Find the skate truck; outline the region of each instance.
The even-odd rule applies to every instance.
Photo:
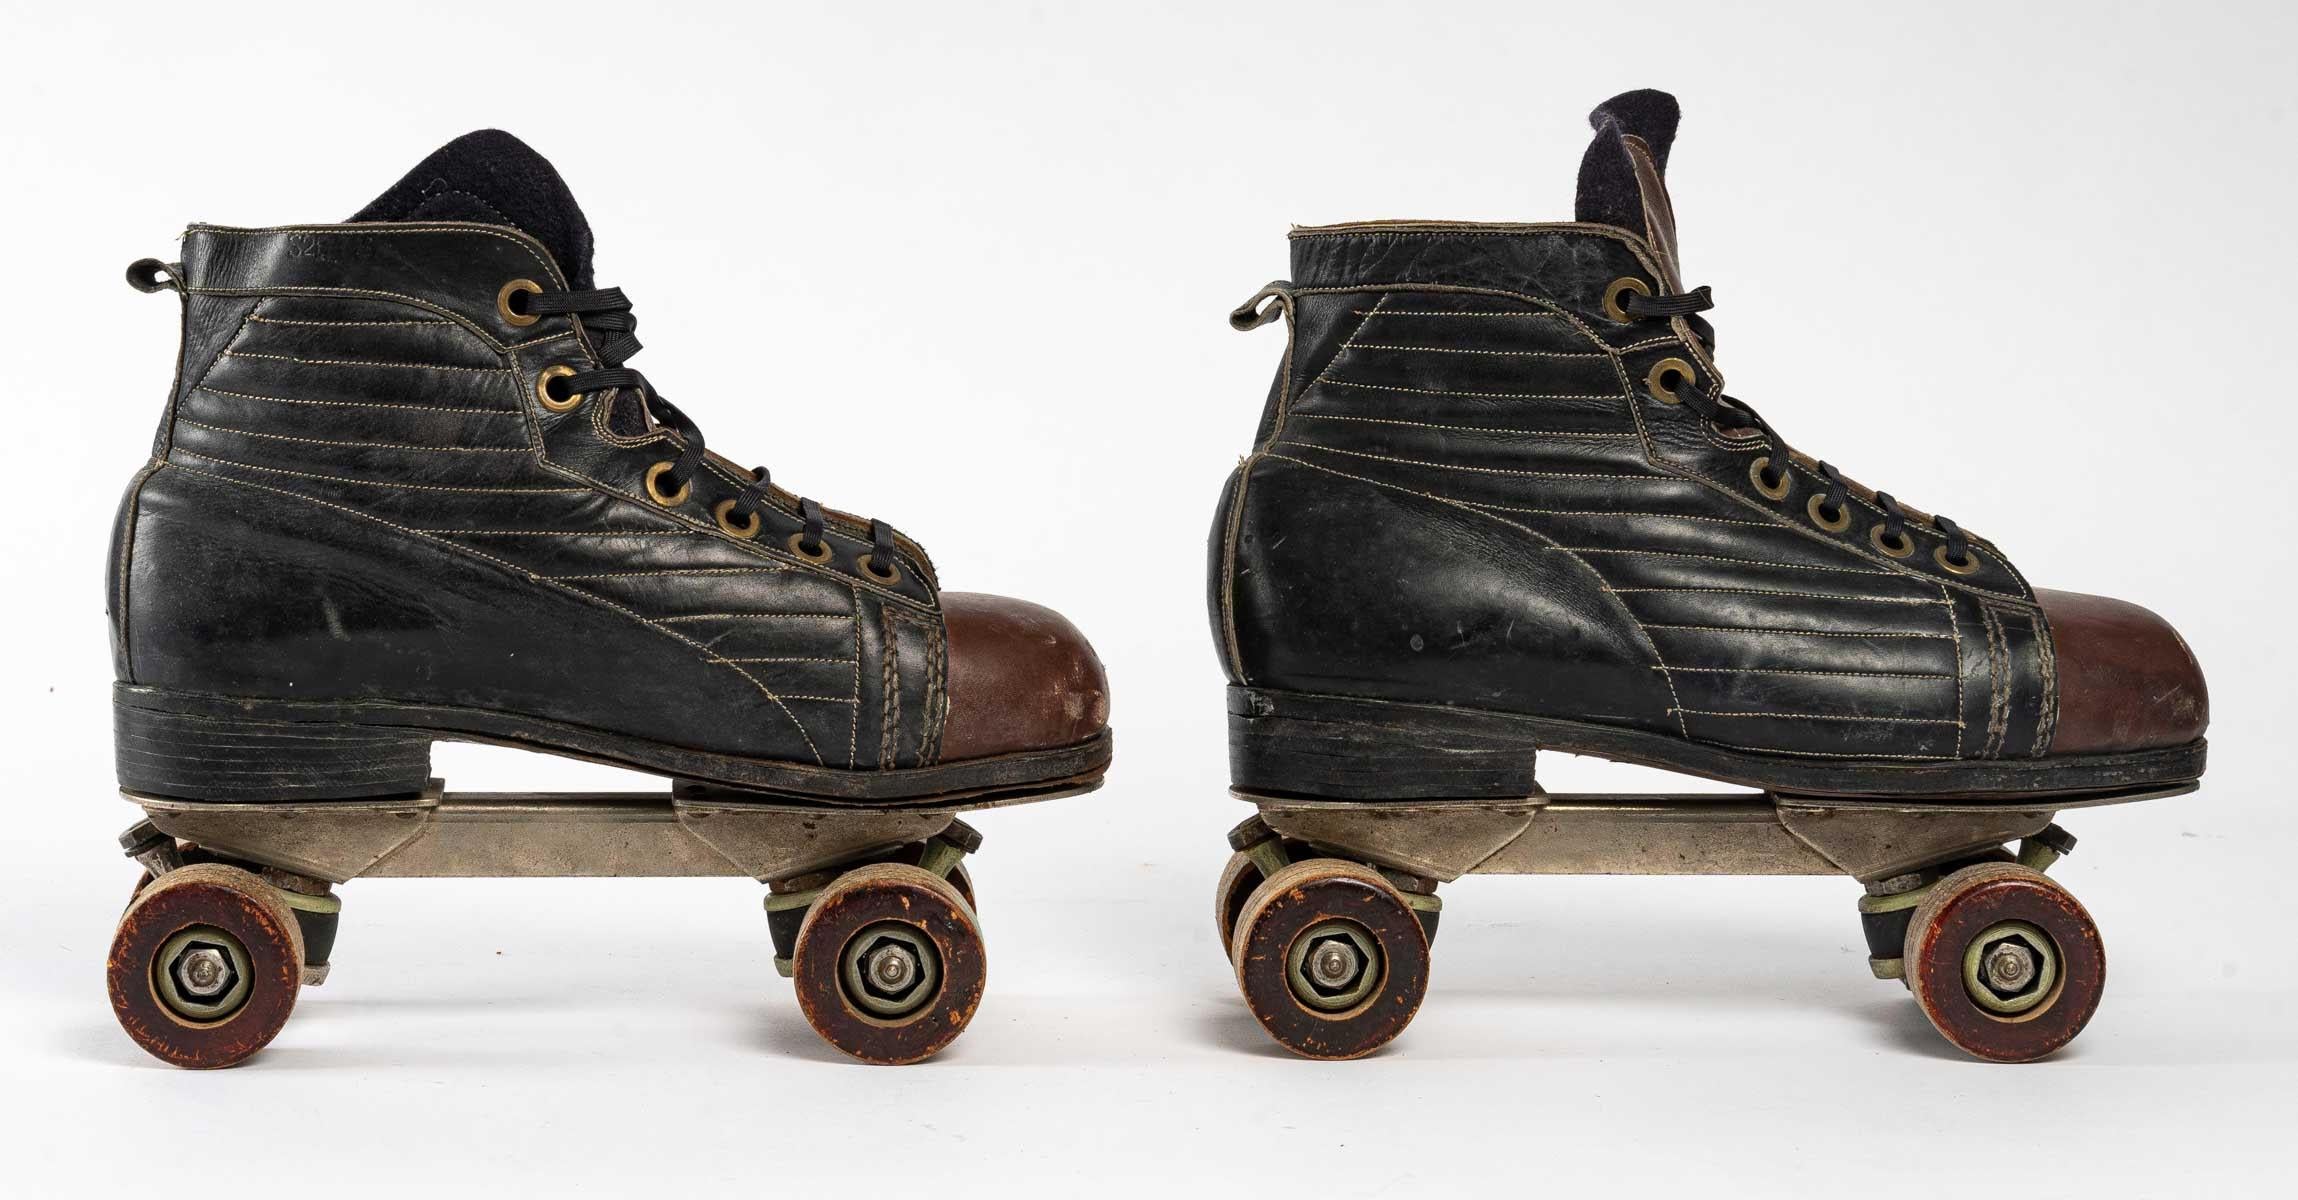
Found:
[[[2032,588],[1995,544],[1791,448],[1750,406],[1723,393],[1707,287],[1684,287],[1664,171],[1679,117],[1673,98],[1644,90],[1605,102],[1580,170],[1573,223],[1372,222],[1293,231],[1290,281],[1270,285],[1230,317],[1239,330],[1284,321],[1287,344],[1251,449],[1225,486],[1211,533],[1209,607],[1228,688],[1232,785],[1258,812],[1236,828],[1215,901],[1219,933],[1251,1011],[1277,1042],[1312,1058],[1362,1056],[1398,1036],[1424,998],[1441,885],[1468,874],[1849,874],[1866,888],[1858,909],[1876,977],[1902,982],[1940,1033],[1973,1056],[2015,1062],[2047,1056],[2078,1034],[2099,1003],[2106,964],[2096,924],[2047,869],[2075,846],[2058,813],[2191,792],[2205,767],[2206,686],[2185,643],[2153,612],[2112,599]],[[1758,790],[1738,795],[1547,795],[1534,779],[1541,749],[1659,767]]]
[[[821,1036],[858,1059],[907,1063],[937,1052],[967,1025],[983,993],[985,960],[965,858],[981,841],[959,814],[1094,790],[1110,761],[1105,677],[1089,643],[1057,613],[1021,601],[943,590],[923,549],[884,523],[829,510],[707,450],[698,426],[625,362],[639,350],[629,298],[592,282],[591,231],[555,169],[514,137],[489,130],[450,142],[345,225],[190,229],[178,263],[138,262],[129,282],[183,298],[182,354],[152,457],[126,490],[108,564],[119,785],[144,814],[121,842],[146,873],[118,927],[107,966],[111,1004],[131,1039],[164,1061],[197,1068],[237,1064],[278,1035],[303,988],[327,979],[341,906],[335,886],[365,877],[746,876],[762,882],[775,961]],[[636,769],[673,780],[665,791],[630,794],[456,794],[430,776],[429,748],[440,739],[509,746]],[[903,445],[810,398],[800,443],[897,462]]]

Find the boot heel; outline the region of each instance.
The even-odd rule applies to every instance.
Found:
[[[429,775],[429,737],[423,734],[337,723],[295,722],[189,714],[137,706],[115,697],[115,756],[119,786],[125,790],[187,799],[244,802],[346,799],[420,793]]]
[[[1242,789],[1344,799],[1510,798],[1536,795],[1534,741],[1502,715],[1435,706],[1229,687],[1230,762],[1233,784]]]

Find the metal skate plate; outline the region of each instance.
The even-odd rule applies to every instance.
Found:
[[[2155,798],[2194,790],[2185,786],[2099,796],[2039,798],[2031,804],[1946,804],[1807,798],[1758,793],[1644,795],[1539,795],[1522,798],[1367,802],[1309,800],[1236,790],[1237,797],[1257,804],[1264,821],[1279,835],[1442,882],[1468,874],[1797,875],[1847,874],[1866,882],[2038,834],[2061,809]]]
[[[433,779],[422,795],[400,799],[283,804],[185,801],[124,792],[163,833],[236,858],[339,883],[362,877],[657,877],[742,876],[772,882],[932,837],[979,804],[872,809],[828,808],[691,788],[661,793],[453,793]]]

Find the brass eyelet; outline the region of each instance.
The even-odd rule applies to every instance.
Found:
[[[1690,386],[1696,382],[1697,376],[1696,369],[1683,359],[1671,357],[1656,362],[1648,373],[1646,381],[1648,393],[1656,400],[1662,403],[1672,405],[1681,404],[1681,398],[1675,389],[1665,385],[1664,380],[1672,374],[1678,378],[1681,386]]]
[[[828,562],[833,556],[832,547],[825,541],[816,543],[813,549],[809,549],[804,545],[805,534],[803,529],[792,534],[785,544],[790,552],[807,561],[818,564]]]
[[[1942,544],[1934,548],[1933,558],[1940,567],[1956,575],[1969,575],[1979,570],[1981,564],[1977,558],[1968,551],[1960,562],[1952,561],[1947,557],[1946,546]]]
[[[1792,490],[1793,484],[1792,474],[1784,470],[1779,473],[1776,484],[1766,482],[1770,472],[1770,460],[1768,456],[1759,456],[1750,462],[1749,473],[1751,482],[1759,493],[1772,500],[1784,499]]]
[[[544,289],[530,279],[513,279],[499,289],[496,301],[498,313],[507,324],[516,327],[533,326],[540,318],[537,314],[519,312],[512,307],[512,299],[515,294],[541,295]]]
[[[1826,498],[1824,491],[1812,495],[1807,502],[1806,509],[1810,520],[1821,529],[1831,532],[1840,532],[1849,526],[1852,518],[1848,504],[1839,508],[1832,520],[1822,516],[1822,505]]]
[[[1624,293],[1631,292],[1648,297],[1652,295],[1649,286],[1640,279],[1631,276],[1617,279],[1606,288],[1601,305],[1604,315],[1610,320],[1617,323],[1628,323],[1636,318],[1621,306],[1620,301]]]
[[[871,554],[862,554],[857,561],[857,566],[872,579],[882,585],[890,586],[899,582],[902,576],[899,567],[890,565],[881,573]]]
[[[645,487],[651,499],[662,507],[674,507],[688,500],[692,490],[691,481],[683,482],[675,494],[665,495],[659,488],[660,478],[675,466],[674,461],[667,460],[654,464],[645,475]]]
[[[757,537],[762,525],[762,518],[756,510],[749,513],[747,525],[738,526],[731,521],[732,510],[737,506],[737,499],[728,499],[715,506],[713,511],[718,525],[722,531],[734,537],[747,540]]]
[[[538,376],[534,388],[539,403],[548,410],[555,412],[568,412],[583,404],[584,393],[570,393],[563,398],[555,397],[548,387],[555,380],[573,377],[577,372],[572,366],[556,364],[545,368]]]
[[[1894,559],[1905,559],[1912,554],[1915,548],[1914,539],[1903,531],[1898,534],[1895,541],[1886,540],[1884,525],[1878,523],[1870,528],[1870,541],[1876,550]]]

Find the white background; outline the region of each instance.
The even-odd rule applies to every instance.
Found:
[[[1,328],[6,329],[5,718],[10,744],[0,931],[0,1138],[14,1194],[738,1193],[748,1195],[1132,1194],[1189,1182],[1219,1194],[1735,1193],[2244,1194],[2268,1188],[2296,1117],[2288,706],[2292,515],[2293,19],[2286,5],[1404,5],[711,5],[540,5],[15,5],[0,28]],[[134,814],[112,794],[100,560],[116,496],[143,457],[175,354],[175,304],[118,281],[193,219],[240,224],[341,219],[446,138],[488,124],[516,131],[559,164],[598,230],[600,281],[629,289],[645,321],[645,369],[731,453],[832,504],[888,518],[929,545],[952,588],[1009,591],[1060,606],[1095,638],[1115,680],[1116,771],[1095,797],[987,815],[979,878],[994,967],[981,1017],[947,1055],[912,1070],[852,1066],[816,1041],[773,971],[756,887],[737,881],[372,882],[350,886],[335,976],[247,1068],[192,1075],[148,1061],[106,1011],[100,961],[132,873],[111,842]],[[1202,542],[1220,479],[1246,447],[1282,338],[1230,334],[1224,312],[1286,267],[1286,225],[1377,217],[1567,219],[1588,107],[1638,85],[1677,91],[1687,112],[1670,170],[1690,283],[1716,284],[1724,369],[1796,444],[2000,542],[2043,585],[2126,595],[2174,618],[2211,672],[2213,769],[2199,796],[2072,817],[2083,848],[2059,872],[2104,924],[2114,981],[2090,1031],[2046,1066],[1985,1067],[1950,1052],[1896,987],[1868,980],[1847,880],[1499,879],[1452,887],[1428,1005],[1401,1043],[1368,1062],[1312,1065],[1274,1050],[1236,999],[1206,918],[1228,824],[1220,680],[1202,609]],[[616,786],[614,772],[451,746],[435,762],[455,787]],[[1551,789],[1651,787],[1660,778],[1557,757],[1542,764]]]

